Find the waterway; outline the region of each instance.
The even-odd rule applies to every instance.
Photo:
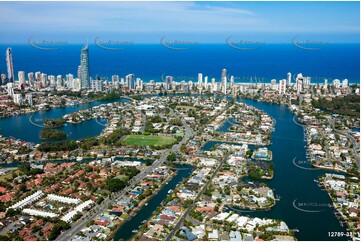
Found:
[[[88,103],[74,106],[69,106],[47,110],[0,119],[0,134],[7,137],[13,137],[25,141],[35,143],[40,143],[44,141],[40,139],[40,133],[43,128],[35,125],[33,123],[40,125],[42,125],[45,119],[50,118],[56,119],[61,117],[66,114],[72,113],[80,110],[85,109],[103,104],[109,103],[109,101],[96,101]],[[66,140],[76,140],[99,135],[104,128],[104,124],[106,124],[106,120],[98,120],[92,119],[81,123],[75,124],[67,123],[63,126],[56,129],[63,131],[68,134]],[[127,102],[125,98],[118,101]]]
[[[281,200],[277,202],[276,206],[269,211],[264,211],[240,214],[254,217],[279,219],[285,221],[290,228],[298,228],[300,232],[295,234],[299,240],[347,240],[347,237],[328,237],[329,232],[346,232],[345,227],[341,227],[334,214],[335,209],[324,206],[332,203],[326,193],[313,181],[326,172],[334,172],[317,169],[313,170],[306,170],[298,168],[293,162],[294,157],[298,161],[306,161],[306,153],[304,137],[304,128],[293,122],[293,113],[285,105],[271,104],[245,99],[238,99],[238,101],[251,105],[262,110],[276,120],[275,131],[272,135],[272,142],[269,146],[273,153],[274,171],[274,178],[269,181],[263,181],[274,190],[276,195],[281,196]],[[146,207],[142,208],[140,212],[117,231],[115,240],[126,240],[132,237],[131,231],[138,228],[142,220],[148,219],[159,204],[167,195],[168,190],[173,188],[185,177],[189,176],[191,169],[178,171],[177,175],[153,197]],[[39,143],[39,135],[41,128],[34,126],[28,121],[31,114],[27,114],[10,118],[0,119],[0,134],[17,138],[30,142]],[[78,139],[98,135],[104,127],[98,124],[93,120],[81,124],[69,125],[59,128],[71,135],[67,139]],[[78,106],[61,108],[34,113],[33,118],[39,120],[47,118],[58,118],[68,113],[98,105],[107,102],[94,102]],[[322,212],[304,212],[295,208],[293,204],[300,205],[302,209],[311,211],[320,210]],[[212,144],[205,144],[204,148],[211,148]],[[308,164],[303,162],[302,166],[312,167]]]
[[[150,219],[154,212],[161,203],[168,195],[168,191],[171,189],[173,190],[183,179],[189,177],[193,170],[192,166],[186,165],[188,166],[177,166],[182,169],[177,170],[176,174],[168,183],[163,186],[159,192],[150,199],[147,206],[143,206],[137,214],[124,223],[117,231],[114,237],[114,240],[130,240],[134,235],[133,230],[138,230],[141,225],[143,220],[147,220]]]
[[[304,128],[295,124],[292,119],[294,115],[285,105],[272,104],[246,99],[238,99],[237,101],[242,102],[260,109],[266,112],[276,121],[275,130],[272,135],[271,145],[267,146],[273,151],[274,173],[274,178],[269,181],[266,180],[262,181],[274,190],[275,194],[282,197],[270,211],[237,212],[245,216],[277,219],[285,221],[290,228],[298,228],[300,232],[295,234],[298,240],[347,240],[347,237],[329,237],[329,232],[346,232],[345,227],[342,227],[334,214],[335,209],[327,206],[332,203],[326,192],[321,190],[314,181],[316,179],[327,172],[336,172],[318,169],[312,170],[306,170],[298,168],[294,165],[293,160],[296,156],[296,161],[306,161],[306,142],[304,139]],[[319,212],[306,212],[295,209],[294,204],[300,209]],[[312,168],[307,162],[299,162],[305,167]]]

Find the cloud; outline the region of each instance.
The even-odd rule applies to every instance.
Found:
[[[290,34],[299,33],[336,33],[340,34],[359,33],[359,9],[355,10],[356,2],[340,3],[326,2],[318,3],[296,2],[166,2],[0,2],[0,36],[7,41],[18,39],[23,42],[31,36],[46,36],[69,39],[75,38],[84,40],[89,37],[121,34],[124,38],[132,38],[132,34],[139,36],[144,35],[160,36],[176,33],[183,34],[190,36],[213,34],[213,36],[222,35],[222,40],[230,35],[239,33],[248,34],[258,33],[271,34],[286,33]]]
[[[204,31],[228,29],[241,26],[245,27],[254,24],[258,22],[254,13],[248,10],[223,7],[208,5],[202,6],[196,3],[190,2],[109,2],[102,3],[96,2],[25,2],[8,4],[0,3],[1,8],[0,13],[0,20],[2,29],[12,29],[27,30],[32,29],[36,31],[77,31],[81,32],[92,31],[99,28],[104,31],[134,31],[138,32],[145,31]]]

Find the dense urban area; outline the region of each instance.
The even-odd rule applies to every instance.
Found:
[[[254,216],[250,212],[271,211],[283,197],[266,184],[278,175],[274,168],[281,162],[291,162],[302,169],[324,169],[325,173],[313,181],[322,193],[327,193],[336,217],[350,235],[349,239],[359,240],[360,220],[360,183],[359,179],[360,151],[360,86],[344,80],[325,80],[321,83],[313,83],[311,77],[286,73],[284,79],[261,83],[256,80],[248,83],[240,83],[224,69],[220,71],[220,82],[199,72],[197,80],[174,81],[172,76],[165,76],[163,80],[143,80],[131,73],[123,78],[113,74],[111,80],[91,79],[89,71],[88,45],[81,50],[81,62],[76,79],[72,73],[65,76],[19,71],[15,78],[11,48],[7,49],[6,55],[8,74],[1,74],[0,101],[0,116],[2,120],[25,116],[29,126],[37,129],[35,142],[20,139],[15,135],[3,135],[3,126],[0,130],[0,160],[3,165],[0,170],[0,240],[183,240],[187,241],[198,240],[297,240],[298,229],[287,224],[285,220]],[[275,160],[271,146],[276,124],[275,118],[263,110],[241,101],[250,100],[281,105],[294,113],[292,123],[303,128],[307,160]],[[90,122],[100,126],[102,130],[95,136],[84,135],[78,139],[73,139],[74,134],[66,132],[67,127],[75,127]],[[44,112],[71,107],[73,111],[42,119],[32,116]],[[130,223],[137,223],[136,226],[124,228]],[[136,220],[143,215],[141,223]],[[173,184],[173,189],[164,189]]]

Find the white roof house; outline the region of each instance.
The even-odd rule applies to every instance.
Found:
[[[47,212],[33,209],[24,209],[22,212],[26,214],[28,214],[32,216],[50,217],[53,218],[53,217],[57,217],[60,215],[51,212]]]
[[[77,204],[81,202],[81,200],[79,199],[70,198],[70,197],[61,196],[53,194],[48,194],[47,199],[51,201],[57,201],[62,203],[71,204]]]
[[[81,212],[87,207],[94,202],[91,200],[87,200],[86,202],[82,203],[74,208],[75,209],[71,211],[62,217],[61,220],[65,221],[66,222],[70,222],[73,217],[79,212]]]
[[[12,209],[22,208],[31,203],[34,202],[44,195],[45,194],[41,191],[39,191],[29,196],[22,200],[10,207]]]

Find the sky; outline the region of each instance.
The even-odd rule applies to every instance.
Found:
[[[201,43],[223,43],[229,37],[273,43],[290,43],[295,36],[327,41],[335,43],[359,43],[360,35],[360,2],[190,2],[185,2],[0,2],[0,43],[25,44],[31,39],[53,41],[60,41],[77,44],[94,41],[97,37],[103,40],[122,41],[128,41],[136,43],[158,43],[163,36],[170,40],[195,41]]]

